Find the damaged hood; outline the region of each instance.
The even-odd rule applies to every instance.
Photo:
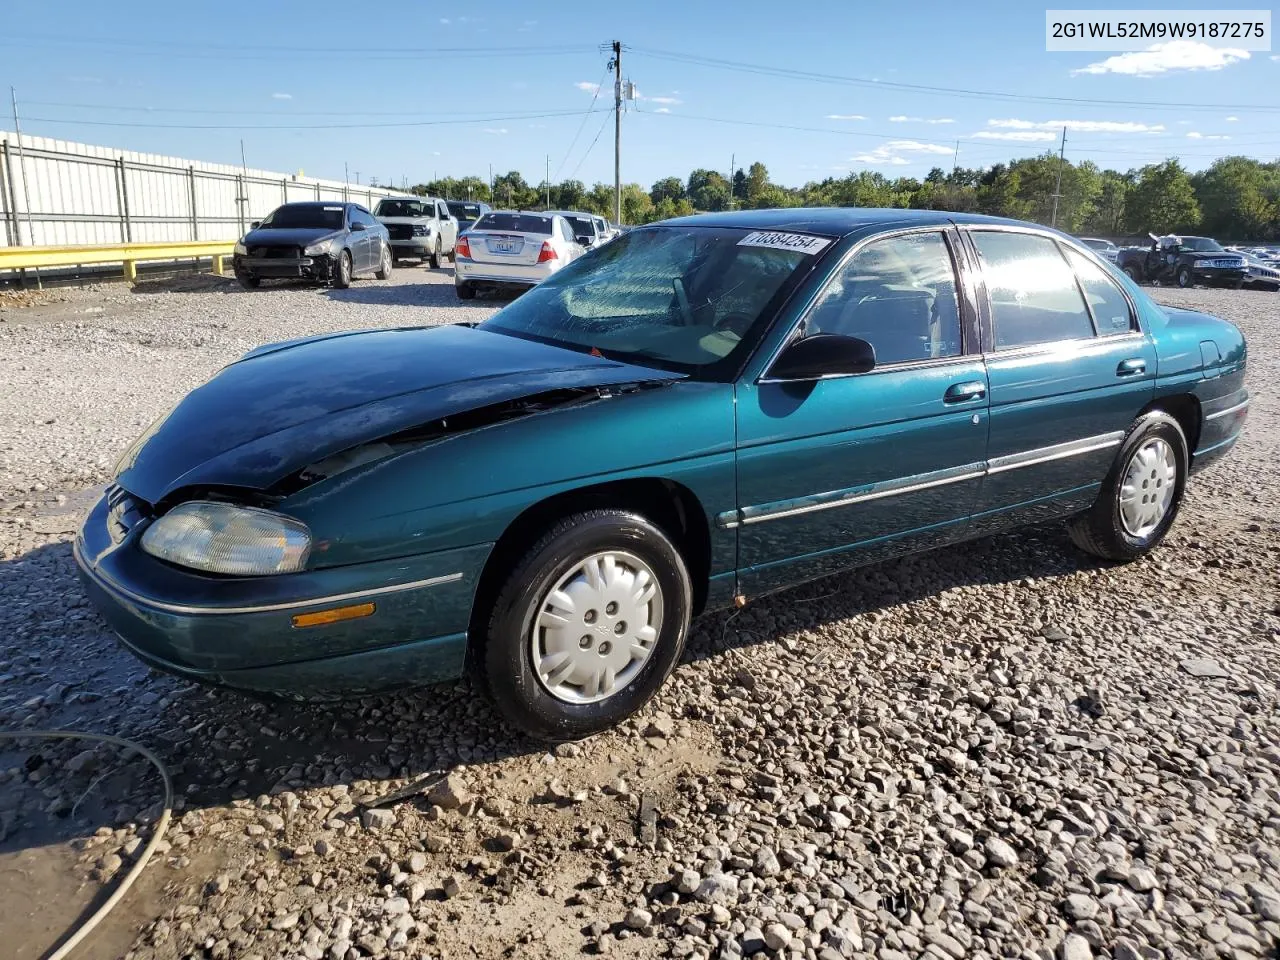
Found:
[[[309,338],[258,348],[195,389],[133,444],[117,464],[116,481],[133,495],[155,504],[185,486],[229,486],[262,490],[323,457],[442,418],[559,389],[681,379],[681,375],[623,363],[461,325],[357,332]]]

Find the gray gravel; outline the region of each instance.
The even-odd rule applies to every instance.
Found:
[[[0,727],[73,725],[142,738],[172,764],[181,802],[162,855],[103,932],[104,956],[250,958],[666,956],[804,958],[1124,958],[1274,957],[1280,937],[1280,466],[1280,296],[1244,291],[1155,291],[1159,299],[1229,316],[1249,335],[1252,409],[1245,437],[1227,461],[1196,477],[1173,535],[1149,560],[1106,567],[1074,551],[1059,526],[1043,527],[831,578],[698,623],[685,661],[643,716],[589,742],[545,749],[510,735],[465,685],[330,707],[269,704],[156,676],[119,651],[75,584],[69,543],[82,488],[103,481],[122,446],[186,391],[252,345],[324,330],[480,319],[494,304],[456,307],[446,274],[411,269],[343,293],[300,290],[88,293],[0,318]],[[78,838],[75,877],[45,876],[44,904],[118,876],[154,818],[157,784],[139,763],[72,743],[0,751],[0,902],[33,879],[4,869],[51,839]],[[6,916],[7,942],[33,958],[46,946],[34,920]],[[397,790],[408,799],[370,806]]]

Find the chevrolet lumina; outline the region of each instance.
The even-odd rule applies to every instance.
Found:
[[[695,216],[634,229],[574,261],[480,324],[327,334],[256,348],[196,389],[129,447],[77,538],[74,550],[88,593],[126,645],[149,664],[197,680],[298,697],[349,695],[455,678],[467,668],[515,726],[550,740],[584,737],[638,710],[679,661],[692,617],[850,567],[1060,517],[1081,549],[1115,562],[1141,557],[1158,545],[1174,521],[1190,475],[1227,452],[1240,435],[1248,408],[1245,341],[1235,325],[1198,312],[1159,306],[1106,261],[1065,235],[1020,222],[924,211],[787,209]]]
[[[309,201],[283,204],[261,221],[251,225],[251,229],[233,248],[233,270],[241,285],[250,289],[257,288],[263,279],[307,279],[339,288],[347,288],[356,274],[373,274],[379,279],[387,279],[394,265],[387,228],[380,223],[362,206],[354,203]]]

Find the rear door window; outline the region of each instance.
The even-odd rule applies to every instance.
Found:
[[[1099,334],[1103,336],[1127,333],[1134,329],[1134,319],[1129,302],[1114,281],[1099,266],[1068,247],[1067,255],[1083,290]]]
[[[976,230],[971,233],[979,256],[990,302],[995,349],[1005,349],[1094,336],[1094,326],[1074,274],[1054,240],[1044,235],[1017,232]]]

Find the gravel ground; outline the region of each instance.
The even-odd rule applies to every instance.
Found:
[[[457,305],[446,273],[410,269],[342,292],[279,288],[248,294],[213,282],[134,293],[110,287],[0,312],[0,729],[69,726],[136,737],[159,751],[173,770],[180,804],[160,855],[82,956],[156,958],[558,957],[583,953],[638,957],[900,958],[1274,957],[1280,937],[1280,719],[1277,710],[1280,620],[1280,296],[1244,291],[1155,291],[1158,299],[1228,316],[1249,335],[1253,406],[1245,437],[1226,461],[1194,479],[1178,525],[1153,558],[1126,566],[1105,566],[1073,550],[1059,526],[1044,527],[843,575],[700,621],[683,663],[643,716],[588,742],[546,749],[509,734],[465,685],[332,707],[269,704],[155,675],[118,650],[76,585],[69,544],[79,511],[128,440],[219,367],[256,344],[327,330],[482,319],[495,304]],[[158,781],[140,762],[111,751],[29,743],[0,751],[0,931],[16,958],[36,957],[135,857],[157,813]]]

